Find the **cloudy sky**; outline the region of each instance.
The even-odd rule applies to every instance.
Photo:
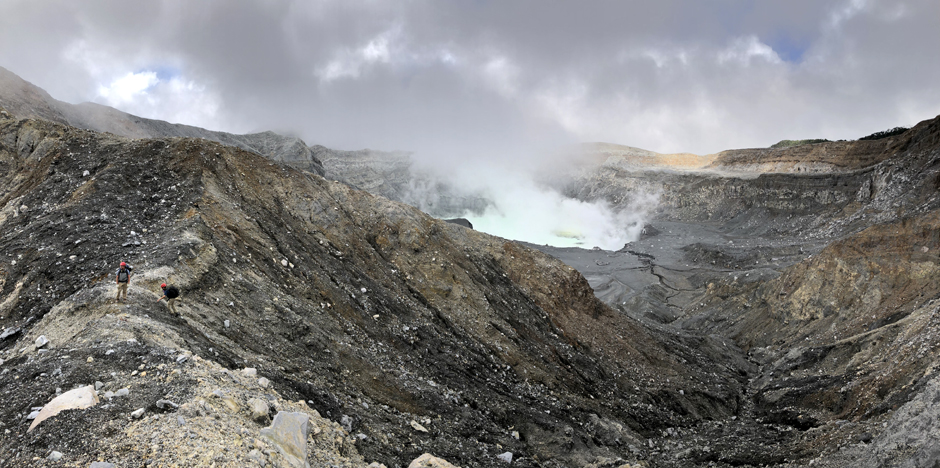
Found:
[[[504,0],[142,1],[3,0],[0,4],[0,64],[67,102],[95,101],[139,115],[234,132],[273,130],[297,134],[310,143],[346,149],[416,150],[428,154],[498,153],[502,155],[580,141],[607,141],[663,152],[708,153],[731,148],[766,146],[784,138],[850,139],[899,125],[909,125],[940,114],[940,6],[937,0],[771,0],[577,1]]]

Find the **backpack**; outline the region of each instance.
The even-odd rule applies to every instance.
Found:
[[[168,299],[178,298],[179,294],[179,289],[175,286],[171,285],[166,288],[165,294]]]
[[[123,272],[119,269],[117,273],[117,278],[119,282],[127,282],[129,281],[129,277],[132,272],[132,267],[128,265],[125,265],[125,271]]]

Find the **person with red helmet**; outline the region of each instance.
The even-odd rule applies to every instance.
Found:
[[[175,307],[175,303],[179,297],[179,291],[177,287],[172,285],[168,286],[166,283],[160,285],[163,292],[163,296],[159,298],[157,302],[166,298],[167,304],[172,313],[177,316],[180,316]]]
[[[133,268],[122,261],[116,274],[117,294],[115,298],[117,302],[122,300],[126,301],[127,297],[127,289],[129,284],[129,280],[132,275],[132,270]]]

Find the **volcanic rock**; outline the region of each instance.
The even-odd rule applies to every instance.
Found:
[[[307,454],[306,441],[308,433],[308,424],[309,418],[308,414],[294,412],[290,413],[281,411],[276,414],[270,427],[261,430],[261,436],[271,441],[291,466],[299,468],[311,466],[307,463]]]
[[[74,409],[81,409],[88,408],[97,404],[99,400],[93,386],[86,386],[66,392],[56,397],[43,406],[39,412],[34,418],[27,431],[28,433],[45,420],[54,416],[65,410]]]
[[[534,248],[433,219],[416,209],[331,180],[244,148],[193,138],[128,139],[66,125],[80,120],[33,88],[21,86],[15,100],[0,92],[0,104],[13,110],[0,124],[0,350],[3,354],[0,466],[37,466],[53,448],[68,447],[69,460],[82,467],[100,458],[118,464],[243,466],[270,458],[287,462],[278,443],[258,435],[258,424],[244,405],[259,398],[280,414],[307,414],[309,432],[291,452],[317,466],[405,465],[423,453],[435,453],[463,466],[506,466],[495,455],[509,452],[517,466],[863,466],[885,464],[931,466],[937,459],[930,433],[937,361],[939,240],[940,120],[931,120],[885,140],[823,143],[778,149],[735,150],[703,159],[620,149],[558,184],[572,197],[626,207],[637,194],[655,194],[658,201],[641,237],[618,251]],[[13,424],[54,397],[56,387],[69,388],[97,381],[130,392],[90,411],[66,411],[31,431]],[[187,317],[174,317],[158,304],[159,285],[168,279],[187,291]],[[112,273],[119,260],[137,266],[126,303],[115,303]],[[153,410],[158,400],[179,401],[178,416],[125,417],[135,409]],[[37,336],[46,336],[57,346],[30,353]],[[411,420],[432,431],[413,430]]]
[[[431,454],[425,453],[411,462],[408,466],[408,468],[460,468],[441,458],[435,457]]]
[[[253,398],[248,401],[249,407],[251,414],[251,418],[259,422],[265,422],[268,418],[269,412],[269,408],[267,403],[261,399]]]

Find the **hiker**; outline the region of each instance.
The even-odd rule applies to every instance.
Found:
[[[179,296],[179,291],[177,287],[172,285],[169,286],[165,283],[161,284],[161,288],[163,292],[163,296],[159,298],[157,302],[166,298],[167,304],[172,313],[177,316],[181,315],[176,311],[175,304]]]
[[[117,290],[116,301],[121,301],[122,295],[125,302],[127,298],[127,291],[130,277],[131,277],[133,268],[122,261],[116,275]]]

